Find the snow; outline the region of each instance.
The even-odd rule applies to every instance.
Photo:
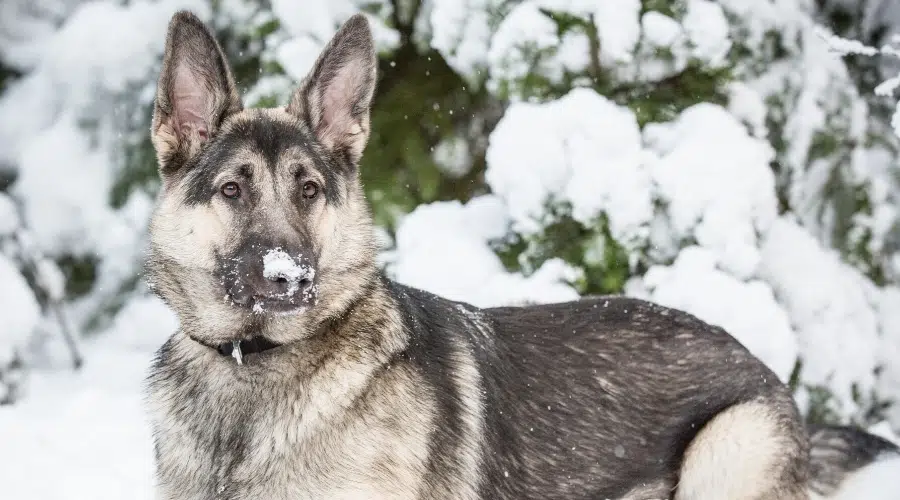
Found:
[[[517,83],[530,73],[540,74],[553,82],[559,82],[566,71],[582,71],[590,65],[587,34],[581,29],[572,29],[560,35],[556,21],[548,13],[563,13],[585,20],[592,19],[596,27],[599,44],[598,63],[605,68],[622,68],[634,59],[634,52],[641,37],[640,0],[620,0],[605,2],[598,2],[590,0],[526,0],[513,6],[511,10],[502,20],[490,39],[486,56],[487,65],[491,70],[487,88],[497,91],[507,83],[512,98],[518,98]],[[443,54],[449,54],[453,62],[453,51],[443,50]],[[480,45],[470,44],[471,50],[480,49]],[[473,54],[469,59],[477,59]]]
[[[12,199],[8,196],[0,192],[0,238],[12,235],[20,225],[17,209]]]
[[[829,499],[836,500],[892,500],[900,498],[900,481],[897,480],[900,473],[900,456],[881,460],[852,474]]]
[[[452,68],[461,74],[471,78],[486,65],[486,55],[489,49],[491,33],[488,9],[497,8],[498,0],[432,0],[429,21],[431,32],[431,46],[442,54]]]
[[[503,201],[495,196],[488,195],[476,198],[464,205],[456,201],[435,203],[420,206],[402,219],[396,234],[396,247],[386,255],[388,273],[394,278],[408,285],[425,289],[454,300],[462,300],[481,307],[542,302],[560,302],[577,298],[578,294],[567,283],[576,278],[572,270],[560,260],[550,260],[530,276],[507,272],[497,255],[491,250],[490,242],[502,239],[507,233],[509,222]]]
[[[463,137],[458,136],[454,136],[450,138],[443,140],[435,147],[432,155],[434,160],[442,172],[452,177],[459,177],[464,175],[471,169],[472,163],[472,159],[469,149],[469,145]]]
[[[300,263],[300,257],[295,258],[280,248],[277,248],[268,250],[263,256],[263,276],[270,280],[280,278],[284,279],[294,285],[305,279],[313,279],[315,275],[315,270],[310,266]]]
[[[555,23],[548,17],[541,13],[535,2],[524,2],[515,6],[503,19],[493,36],[486,56],[488,65],[492,68],[489,88],[496,90],[502,82],[519,80],[532,71],[543,73],[553,72],[552,79],[559,78],[559,70],[551,67],[533,68],[533,54],[543,53],[552,50],[558,42]]]
[[[758,138],[762,138],[766,137],[768,132],[766,123],[767,113],[767,107],[760,93],[755,90],[750,86],[742,82],[734,82],[727,87],[728,97],[728,112],[740,120],[749,127],[751,136]]]
[[[723,66],[727,60],[728,53],[731,48],[730,28],[721,5],[708,0],[688,0],[687,5],[687,12],[684,17],[683,22],[684,29],[690,42],[692,57],[704,62],[713,67]]]
[[[91,150],[87,138],[79,132],[74,115],[61,117],[50,127],[35,135],[25,143],[17,160],[20,170],[20,175],[14,187],[15,192],[24,202],[23,211],[24,221],[36,243],[45,253],[60,254],[67,250],[82,253],[95,250],[92,245],[106,230],[105,223],[112,215],[105,196],[112,184],[112,174],[108,159],[102,151]],[[77,168],[79,175],[66,175],[65,170]],[[57,182],[61,178],[65,178],[66,182]]]
[[[679,43],[684,34],[682,27],[676,20],[657,11],[648,11],[641,17],[642,31],[644,34],[644,42],[655,48],[668,48]]]
[[[636,242],[646,237],[648,225],[653,215],[650,176],[643,163],[646,157],[641,147],[641,133],[633,112],[588,89],[574,89],[561,99],[544,104],[518,103],[511,105],[491,135],[487,155],[488,166],[485,177],[492,190],[506,202],[515,230],[525,233],[536,232],[541,226],[540,217],[548,200],[571,203],[573,218],[589,225],[602,213],[607,214],[613,236],[621,242]]]
[[[852,54],[859,55],[872,56],[878,53],[878,49],[867,46],[856,40],[849,40],[836,36],[825,29],[821,27],[817,27],[815,31],[827,44],[831,50],[841,55],[847,55]]]
[[[31,289],[19,271],[17,266],[9,259],[0,254],[0,310],[3,316],[3,330],[0,336],[0,369],[10,361],[16,349],[22,347],[36,326],[40,318],[40,308]]]
[[[627,294],[648,299],[663,305],[686,311],[711,324],[721,327],[733,335],[754,354],[764,360],[783,382],[787,382],[799,354],[798,344],[787,315],[777,302],[771,288],[764,282],[757,280],[744,282],[716,268],[716,256],[708,250],[698,247],[690,247],[683,250],[671,266],[654,266],[640,279],[635,279],[627,288]]]
[[[826,386],[833,390],[839,404],[837,411],[849,415],[855,408],[852,392],[855,384],[862,394],[869,394],[875,383],[875,372],[879,357],[880,340],[877,315],[872,301],[876,291],[858,272],[842,262],[833,252],[823,249],[809,233],[792,221],[780,218],[772,224],[763,244],[760,274],[772,287],[776,296],[788,312],[803,353],[803,366],[802,379],[809,383]]]
[[[154,352],[178,326],[175,316],[158,298],[137,294],[116,316],[107,330],[81,344],[86,361],[80,372],[72,372],[68,365],[52,366],[34,371],[28,379],[27,393],[13,406],[0,406],[0,441],[5,452],[16,459],[0,468],[0,483],[4,484],[4,497],[19,499],[122,499],[153,499],[153,460],[152,439],[143,398],[144,381]],[[47,471],[53,471],[53,481],[46,480]],[[0,296],[0,304],[8,303]]]
[[[774,190],[775,180],[769,165],[775,154],[768,142],[751,137],[741,123],[720,106],[709,104],[698,104],[686,110],[672,123],[647,125],[644,130],[644,140],[659,157],[648,165],[659,197],[666,205],[675,240],[693,239],[703,246],[714,250],[720,265],[737,276],[747,277],[753,274],[759,261],[757,233],[765,230],[775,217],[777,206]]]
[[[345,0],[308,2],[299,2],[295,0],[273,0],[271,4],[274,15],[291,36],[276,44],[274,59],[298,82],[311,70],[316,58],[344,21],[350,16],[358,12],[365,3],[369,7],[377,6],[383,9],[387,8],[388,2],[382,1]],[[364,12],[369,22],[377,50],[382,51],[395,47],[399,41],[399,34],[381,18]]]
[[[602,64],[621,63],[629,62],[640,37],[640,20],[641,0],[622,0],[599,2],[588,0],[561,0],[544,2],[554,4],[576,4],[566,10],[577,13],[592,15],[597,27],[601,53],[600,58]]]
[[[883,370],[877,384],[878,393],[895,401],[900,401],[900,365],[897,361],[900,357],[900,288],[893,286],[884,289],[877,302],[877,310],[879,317],[881,339],[877,347],[876,362]],[[887,418],[892,422],[900,422],[900,407],[894,405],[888,411]]]
[[[84,346],[87,363],[79,373],[71,373],[65,368],[34,373],[28,379],[28,393],[14,406],[0,406],[0,441],[10,460],[0,467],[0,477],[6,498],[24,499],[117,500],[124,498],[140,500],[153,498],[153,455],[151,434],[143,402],[142,386],[153,351],[134,351],[111,345],[104,339]],[[46,476],[52,470],[52,481]]]
[[[56,263],[49,259],[43,258],[35,263],[36,279],[40,287],[48,296],[52,300],[63,300],[65,291],[65,276],[56,264]]]

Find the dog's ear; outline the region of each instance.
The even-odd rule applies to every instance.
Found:
[[[151,135],[158,157],[161,175],[165,181],[178,171],[188,159],[197,153],[201,145],[215,133],[225,117],[242,109],[242,104],[231,70],[217,41],[202,21],[190,12],[182,11],[175,14],[169,24],[161,73],[158,81]]]
[[[370,108],[376,84],[377,61],[371,32],[367,19],[358,13],[346,21],[322,52],[311,71],[291,98],[287,111],[306,121],[322,144],[336,153],[345,155],[354,164],[360,159],[369,135],[369,125]]]

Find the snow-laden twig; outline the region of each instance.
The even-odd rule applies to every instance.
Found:
[[[872,57],[880,55],[900,59],[900,36],[896,35],[891,38],[891,42],[879,48],[872,47],[855,40],[847,39],[834,34],[821,27],[815,29],[817,35],[823,39],[831,51],[843,56],[858,55]],[[893,97],[896,91],[900,86],[900,73],[892,77],[873,88],[874,94],[880,97]],[[891,126],[895,134],[900,138],[900,101],[895,106],[895,110],[891,118]]]
[[[65,313],[63,302],[65,286],[65,278],[53,262],[45,258],[31,241],[25,229],[20,228],[13,235],[13,241],[18,247],[21,261],[26,268],[34,277],[35,284],[43,293],[46,298],[47,304],[57,323],[71,355],[74,369],[79,369],[83,363],[83,359],[75,339],[74,328]]]

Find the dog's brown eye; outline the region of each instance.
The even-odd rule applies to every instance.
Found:
[[[303,184],[302,189],[302,193],[304,198],[311,199],[317,195],[319,187],[312,181],[308,181]]]
[[[240,193],[240,189],[237,183],[233,182],[229,182],[224,184],[221,188],[221,193],[226,197],[232,199],[239,197]]]

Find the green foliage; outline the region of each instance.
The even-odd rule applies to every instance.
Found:
[[[541,233],[526,236],[514,234],[506,241],[497,244],[496,250],[505,266],[510,270],[531,274],[550,259],[559,258],[581,271],[581,277],[572,284],[581,295],[621,293],[627,280],[635,274],[629,263],[628,252],[610,235],[607,217],[601,217],[592,225],[586,226],[572,218],[570,205],[563,203],[548,202]]]
[[[658,82],[638,83],[621,86],[610,90],[610,97],[618,103],[628,106],[634,111],[641,126],[654,122],[671,121],[687,108],[701,102],[707,102],[723,105],[727,104],[727,97],[724,91],[724,85],[732,79],[731,68],[712,68],[706,67],[696,61],[692,61],[682,72]]]
[[[684,109],[701,102],[727,104],[725,84],[733,79],[733,66],[712,68],[697,61],[690,61],[683,70],[661,81],[640,82],[624,81],[615,81],[608,70],[603,68],[599,60],[599,38],[594,20],[581,18],[565,12],[542,10],[543,14],[555,22],[558,36],[574,32],[586,35],[590,62],[583,75],[565,70],[559,82],[554,82],[540,72],[541,62],[555,53],[555,48],[520,47],[532,69],[520,80],[500,82],[499,95],[505,98],[515,94],[526,99],[542,101],[552,100],[561,97],[577,86],[587,85],[621,105],[627,106],[634,111],[641,126],[648,123],[673,120]],[[679,2],[658,2],[651,1],[643,3],[645,10],[656,10],[677,18],[683,15],[683,5]],[[673,54],[664,50],[657,50],[656,58],[669,61]]]
[[[680,20],[686,14],[687,6],[683,0],[642,0],[641,5],[641,13],[655,11],[672,18]]]
[[[805,419],[808,424],[819,425],[842,425],[851,424],[865,428],[883,421],[887,418],[887,412],[893,405],[894,401],[882,398],[873,390],[867,394],[863,393],[855,383],[851,385],[852,399],[861,409],[853,416],[848,421],[840,416],[835,405],[837,404],[833,392],[826,385],[812,384],[806,384],[801,381],[801,375],[803,364],[802,360],[798,359],[788,381],[788,386],[795,395],[798,389],[803,388],[808,396],[808,406]]]
[[[484,151],[473,151],[470,169],[460,177],[452,177],[442,171],[433,157],[434,148],[443,140],[466,135],[476,117],[483,117],[493,101],[484,90],[474,90],[449,66],[441,55],[434,51],[421,52],[410,45],[382,58],[380,62],[380,78],[372,113],[371,137],[361,163],[361,175],[378,223],[391,228],[397,214],[407,212],[420,203],[451,199],[466,200],[486,190],[483,180]],[[488,118],[486,134],[497,120]]]
[[[156,154],[152,145],[148,126],[131,131],[127,139],[123,139],[122,152],[125,167],[118,172],[110,192],[110,205],[115,208],[121,208],[135,190],[143,191],[155,196],[159,186],[158,169]],[[152,107],[148,106],[141,110],[145,117],[144,123],[149,123],[152,112]]]
[[[541,72],[543,61],[554,54],[555,48],[519,47],[532,68],[522,79],[499,82],[499,96],[504,97],[514,95],[527,100],[545,101],[560,98],[575,87],[588,85],[599,93],[632,110],[642,128],[646,123],[670,121],[685,109],[703,101],[726,105],[725,84],[733,79],[733,67],[712,68],[697,61],[690,61],[683,70],[661,81],[647,82],[614,80],[611,70],[603,69],[599,61],[599,39],[593,19],[575,16],[569,13],[543,10],[543,14],[556,23],[558,37],[573,33],[584,34],[590,61],[583,73],[564,72],[558,81],[551,80]],[[603,214],[592,224],[585,226],[572,218],[570,207],[563,203],[548,202],[540,233],[526,236],[514,235],[498,246],[497,252],[508,269],[531,274],[549,259],[560,258],[582,272],[582,277],[573,284],[581,294],[621,293],[627,280],[643,271],[633,264],[628,255],[642,254],[640,250],[630,252],[610,234],[607,218]],[[683,17],[685,10],[684,2],[659,2],[651,0],[643,3],[643,11],[655,10],[675,18]],[[672,54],[661,49],[655,56],[662,60],[671,60]],[[647,264],[635,259],[641,267]]]
[[[817,385],[804,385],[809,398],[809,404],[805,418],[807,423],[811,425],[834,425],[841,424],[842,420],[837,412],[833,409],[834,401],[834,396],[830,389],[825,386]]]
[[[65,294],[68,299],[73,299],[81,297],[85,295],[91,291],[97,278],[97,270],[99,263],[99,257],[92,255],[65,255],[56,259],[56,263],[65,278]]]
[[[22,76],[20,72],[4,64],[0,60],[0,95],[6,90],[9,85]]]

